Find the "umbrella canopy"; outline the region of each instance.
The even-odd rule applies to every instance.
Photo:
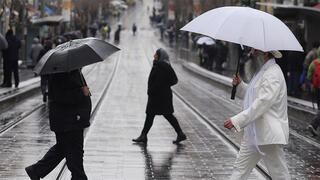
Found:
[[[211,45],[215,44],[215,41],[212,39],[208,37],[201,37],[197,40],[197,44],[202,45],[202,44]]]
[[[62,21],[63,23],[64,17],[62,16],[49,16],[45,17],[37,19],[31,20],[32,24],[35,25],[41,26],[43,25],[56,26],[60,24]]]
[[[274,16],[259,10],[254,9],[247,7],[235,7],[228,6],[224,7],[218,8],[209,11],[199,16],[183,27],[181,30],[193,32],[205,35],[217,39],[244,45],[267,52],[273,50],[283,50],[302,51],[304,50],[288,27],[280,20]]]
[[[67,42],[58,46],[54,49],[51,50],[44,55],[37,64],[34,69],[34,72],[41,75],[57,73],[68,72],[85,66],[91,64],[101,61],[105,60],[109,56],[120,49],[115,46],[97,38],[86,38],[84,39],[79,39]]]
[[[8,44],[6,39],[5,38],[1,33],[0,35],[0,49],[7,49],[8,48]]]

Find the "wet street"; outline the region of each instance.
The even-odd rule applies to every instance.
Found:
[[[122,49],[104,62],[87,66],[83,71],[92,93],[93,111],[90,128],[85,132],[84,165],[89,180],[171,180],[180,180],[184,179],[193,180],[199,179],[204,180],[224,180],[230,178],[237,153],[237,140],[233,131],[226,130],[223,126],[223,122],[230,117],[241,111],[242,100],[238,99],[234,101],[230,100],[230,88],[214,82],[185,68],[182,60],[177,58],[177,52],[164,41],[160,41],[159,30],[150,24],[147,6],[152,7],[152,0],[139,3],[133,8],[128,10],[120,20],[124,29],[121,33],[121,38],[118,47]],[[23,180],[28,179],[24,168],[40,159],[51,146],[55,144],[54,133],[50,131],[48,119],[48,107],[42,103],[42,97],[39,92],[31,94],[29,99],[10,106],[1,111],[1,127],[7,127],[0,132],[0,180]],[[176,133],[163,116],[156,116],[153,126],[148,135],[148,142],[146,146],[132,143],[132,139],[140,135],[144,122],[147,99],[147,81],[155,51],[161,47],[168,50],[172,64],[178,76],[179,83],[173,87],[174,95],[173,102],[176,116],[188,139],[179,145],[171,143],[176,137]],[[315,180],[320,178],[320,141],[315,138],[300,137],[306,132],[298,120],[290,118],[290,125],[295,133],[290,135],[289,145],[285,146],[285,151],[291,177],[298,180],[309,179]],[[62,161],[54,171],[44,178],[48,180],[57,179],[70,180],[70,173],[64,166]],[[257,168],[252,171],[249,180],[267,179],[265,167],[262,161]],[[130,29],[133,23],[137,23],[138,31],[135,37]],[[22,121],[10,127],[10,121],[19,121],[18,115]]]

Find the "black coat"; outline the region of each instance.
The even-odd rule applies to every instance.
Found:
[[[172,67],[167,63],[163,61],[154,61],[154,63],[148,79],[148,101],[146,111],[147,114],[163,115],[164,114],[171,114],[174,112],[172,100],[172,93],[171,86],[175,85],[178,81],[177,77]]]
[[[82,91],[81,87],[86,85],[85,81],[79,70],[75,70],[67,73],[63,73],[53,74],[48,76],[49,117],[50,125],[50,129],[55,132],[64,132],[68,131],[79,130],[89,126],[90,124],[91,100],[89,96],[85,96]]]
[[[15,36],[11,36],[7,37],[8,44],[8,48],[4,50],[3,51],[3,57],[5,61],[12,62],[18,62],[19,58],[19,48],[21,47],[21,43],[19,39]]]

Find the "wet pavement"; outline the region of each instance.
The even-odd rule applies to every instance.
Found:
[[[122,22],[125,29],[121,32],[121,41],[119,45],[121,51],[102,63],[85,68],[84,73],[93,96],[92,97],[93,105],[96,105],[111,75],[113,68],[117,67],[113,80],[94,117],[85,140],[84,166],[89,179],[96,180],[107,180],[128,179],[132,180],[153,179],[179,180],[184,179],[210,179],[225,180],[230,176],[237,152],[229,143],[183,102],[175,96],[174,100],[175,114],[188,139],[179,145],[171,144],[176,137],[174,130],[162,116],[157,116],[148,137],[149,141],[147,146],[143,146],[132,143],[131,139],[138,136],[143,126],[147,99],[147,79],[151,68],[150,63],[157,48],[164,47],[169,51],[171,57],[176,57],[176,52],[172,49],[168,48],[166,44],[160,41],[158,33],[150,26],[145,4],[152,6],[152,1],[145,2],[144,6],[138,3],[136,9],[128,9]],[[24,171],[24,167],[39,160],[55,142],[54,134],[49,130],[47,107],[42,106],[17,125],[0,134],[0,179],[18,180],[28,179]],[[173,58],[172,63],[180,82],[173,89],[179,94],[205,117],[223,131],[230,138],[236,142],[234,133],[223,128],[223,121],[241,110],[242,100],[230,101],[230,88],[211,81],[184,68],[181,62]],[[284,147],[292,179],[320,179],[320,163],[319,146],[313,145],[294,135],[290,135],[290,145]],[[41,96],[39,95],[31,98],[30,102],[16,106],[17,110],[7,111],[9,117],[11,112],[24,112],[32,109],[32,105],[41,104]],[[250,179],[265,179],[258,171],[254,170],[251,174]],[[55,179],[59,171],[58,167],[44,179]],[[134,21],[138,27],[138,32],[136,36],[132,36],[131,27]],[[67,170],[62,179],[70,179],[70,174]],[[290,122],[291,128],[295,121],[291,117]],[[297,129],[302,125],[296,124]],[[114,65],[118,62],[118,66]]]

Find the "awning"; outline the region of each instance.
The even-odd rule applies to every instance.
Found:
[[[302,6],[290,5],[281,4],[273,3],[266,3],[256,2],[257,5],[264,6],[268,6],[273,7],[278,10],[276,14],[280,15],[280,16],[284,14],[290,14],[293,16],[295,16],[299,14],[308,15],[318,17],[316,16],[320,16],[320,9],[313,7]]]
[[[47,17],[31,20],[32,24],[35,25],[40,25],[38,26],[44,25],[55,26],[60,25],[58,24],[64,20],[63,16],[47,16]]]

